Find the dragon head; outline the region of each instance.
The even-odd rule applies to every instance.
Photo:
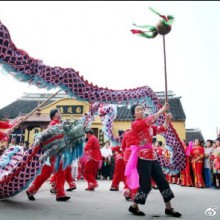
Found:
[[[84,137],[85,136],[84,127],[78,120],[74,120],[70,121],[65,120],[65,122],[64,120],[62,124],[63,128],[63,131],[64,129],[65,133],[70,141],[71,142],[72,142],[80,138],[80,139]]]

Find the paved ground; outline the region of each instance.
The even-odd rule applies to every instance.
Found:
[[[143,217],[134,216],[127,211],[131,203],[131,202],[126,201],[122,195],[122,189],[118,192],[113,192],[109,191],[111,181],[105,180],[99,180],[99,187],[94,191],[85,191],[86,186],[86,182],[82,181],[78,181],[76,190],[68,193],[72,198],[67,202],[55,202],[55,196],[49,192],[49,184],[46,182],[36,195],[36,201],[29,201],[26,196],[25,191],[12,198],[0,201],[0,220],[56,220],[60,219],[65,220],[125,220],[148,219],[159,219],[164,220],[175,219],[164,215],[164,204],[161,196],[158,190],[152,190],[145,205],[139,208],[147,214]],[[220,190],[188,188],[170,184],[175,196],[172,202],[174,208],[183,214],[181,219],[194,220],[209,220],[207,219],[215,220],[220,219]],[[209,216],[205,215],[206,209],[210,209]]]

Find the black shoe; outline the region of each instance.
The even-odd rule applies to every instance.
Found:
[[[87,188],[84,190],[89,191],[94,191],[96,189],[92,188]]]
[[[27,191],[26,192],[26,193],[28,197],[29,200],[34,201],[35,199],[36,198]]]
[[[165,209],[165,214],[168,215],[175,217],[181,217],[182,213],[181,215],[178,211],[177,213],[173,208],[169,209],[171,210]]]
[[[138,208],[133,208],[135,207],[130,206],[128,211],[134,214],[134,215],[141,216],[145,216],[145,213],[140,211]]]
[[[153,186],[151,187],[155,190],[158,190],[158,187]]]
[[[125,197],[126,200],[129,201],[132,199],[129,197]]]
[[[108,189],[111,191],[119,191],[119,189],[113,188]]]
[[[55,194],[56,194],[56,190],[54,189],[50,189],[50,193]]]
[[[66,201],[70,199],[72,197],[63,196],[65,197],[62,197],[56,198],[56,201]]]
[[[72,187],[74,188],[70,188],[65,191],[72,191],[76,189],[76,187]]]

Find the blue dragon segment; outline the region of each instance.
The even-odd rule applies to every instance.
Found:
[[[56,89],[57,87],[56,85],[52,85],[52,84],[46,82],[38,76],[31,76],[27,75],[20,71],[16,71],[15,69],[10,66],[6,64],[0,59],[0,64],[2,75],[3,73],[6,77],[9,73],[14,78],[19,81],[22,82],[27,82],[31,85],[34,85],[38,87],[39,88],[44,88],[48,90],[52,89]]]
[[[0,159],[1,163],[0,170],[0,199],[8,198],[16,195],[23,190],[27,188],[36,175],[36,174],[40,172],[41,168],[45,161],[39,161],[39,158],[42,152],[39,145],[35,147],[32,145],[29,150],[24,152],[22,147],[18,146],[8,148],[3,154]]]
[[[6,172],[12,170],[23,156],[24,154],[24,148],[21,146],[14,146],[5,150],[4,153],[0,158],[0,165],[1,171],[0,169],[1,175],[3,172]],[[1,169],[4,169],[4,171],[3,170]]]
[[[63,169],[72,163],[73,160],[80,157],[83,151],[84,135],[84,126],[77,121],[64,121],[62,124],[50,127],[35,136],[34,142],[28,150],[24,152],[22,147],[18,146],[11,148],[7,149],[4,153],[0,158],[0,199],[8,198],[16,195],[20,192],[27,188],[36,176],[36,175],[40,173],[43,166],[48,158],[52,156],[56,157],[56,162],[55,166],[57,170],[59,167],[60,161],[62,161]]]
[[[63,169],[72,164],[72,161],[82,156],[83,152],[83,144],[85,140],[84,126],[76,120],[70,121],[64,120],[62,124],[59,124],[55,126],[51,127],[36,135],[35,138],[36,143],[43,143],[42,148],[43,152],[44,152],[40,158],[40,160],[46,161],[49,158],[53,156],[56,158],[55,161],[55,167],[56,171],[58,170],[61,160],[63,164]],[[46,141],[50,139],[50,142]]]
[[[174,165],[174,156],[173,158],[174,152],[173,153],[174,149],[171,147],[167,145],[165,145],[164,150],[163,158],[170,164],[171,167],[173,163]],[[179,174],[180,171],[176,169],[175,171],[175,169],[171,169],[168,167],[163,167],[162,165],[162,169],[165,174],[167,174],[174,175]]]

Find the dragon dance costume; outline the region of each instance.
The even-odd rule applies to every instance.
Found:
[[[88,135],[88,140],[84,148],[84,150],[86,154],[88,157],[88,159],[85,165],[84,170],[84,177],[88,184],[88,188],[85,190],[94,190],[94,188],[98,187],[98,184],[96,180],[96,176],[99,168],[100,159],[101,161],[102,159],[100,148],[100,145],[98,139],[93,134],[89,134],[91,135]]]
[[[0,38],[1,43],[0,46],[0,62],[3,73],[12,75],[19,81],[35,85],[39,88],[45,88],[50,89],[59,87],[72,97],[76,97],[79,100],[92,103],[97,102],[105,104],[122,104],[126,105],[130,104],[141,103],[146,106],[150,106],[153,114],[160,108],[160,102],[153,90],[148,86],[144,86],[132,89],[114,90],[112,89],[99,87],[90,83],[73,68],[53,67],[45,64],[42,60],[31,57],[28,53],[21,49],[17,48],[13,41],[7,28],[0,21],[0,29],[1,33]],[[65,126],[64,128],[46,129],[46,131],[39,134],[34,144],[27,152],[18,165],[15,170],[8,175],[1,167],[2,174],[0,174],[0,199],[8,198],[15,195],[25,189],[33,179],[45,163],[44,159],[46,159],[52,155],[59,159],[64,158],[64,167],[71,162],[71,159],[79,158],[82,152],[83,138],[83,130],[84,122],[80,125],[73,124],[69,131]],[[158,156],[158,160],[161,166],[169,172],[176,171],[180,171],[185,168],[185,153],[178,135],[171,123],[168,129],[164,136],[166,142],[173,150],[172,162],[167,162],[162,156]],[[162,114],[157,122],[159,126],[164,122],[165,118]],[[85,120],[89,123],[92,119],[93,114],[88,114]],[[70,159],[65,159],[64,155],[67,150],[70,154]],[[62,146],[60,151],[56,148],[58,141]],[[105,129],[110,136],[112,134],[111,129]],[[59,139],[54,139],[50,134],[54,134]],[[111,128],[109,122],[105,128]],[[71,141],[66,143],[66,139]]]
[[[125,168],[125,164],[123,158],[123,154],[122,150],[120,146],[116,146],[111,148],[113,153],[114,153],[115,161],[115,165],[113,179],[110,190],[113,191],[117,191],[119,190],[119,186],[121,180],[124,184],[125,186],[125,174],[124,176]]]
[[[36,193],[45,181],[50,177],[53,172],[55,168],[55,157],[53,156],[51,157],[50,158],[50,166],[49,164],[45,164],[42,169],[41,174],[36,177],[36,178],[28,189],[27,192],[28,193],[31,195],[37,194]],[[56,189],[56,198],[60,198],[65,197],[65,192],[64,188],[65,180],[65,170],[62,169],[62,161],[61,163],[58,170],[55,174],[54,181],[55,181]],[[48,127],[54,126],[60,123],[60,122],[61,121],[53,119],[49,124]]]

